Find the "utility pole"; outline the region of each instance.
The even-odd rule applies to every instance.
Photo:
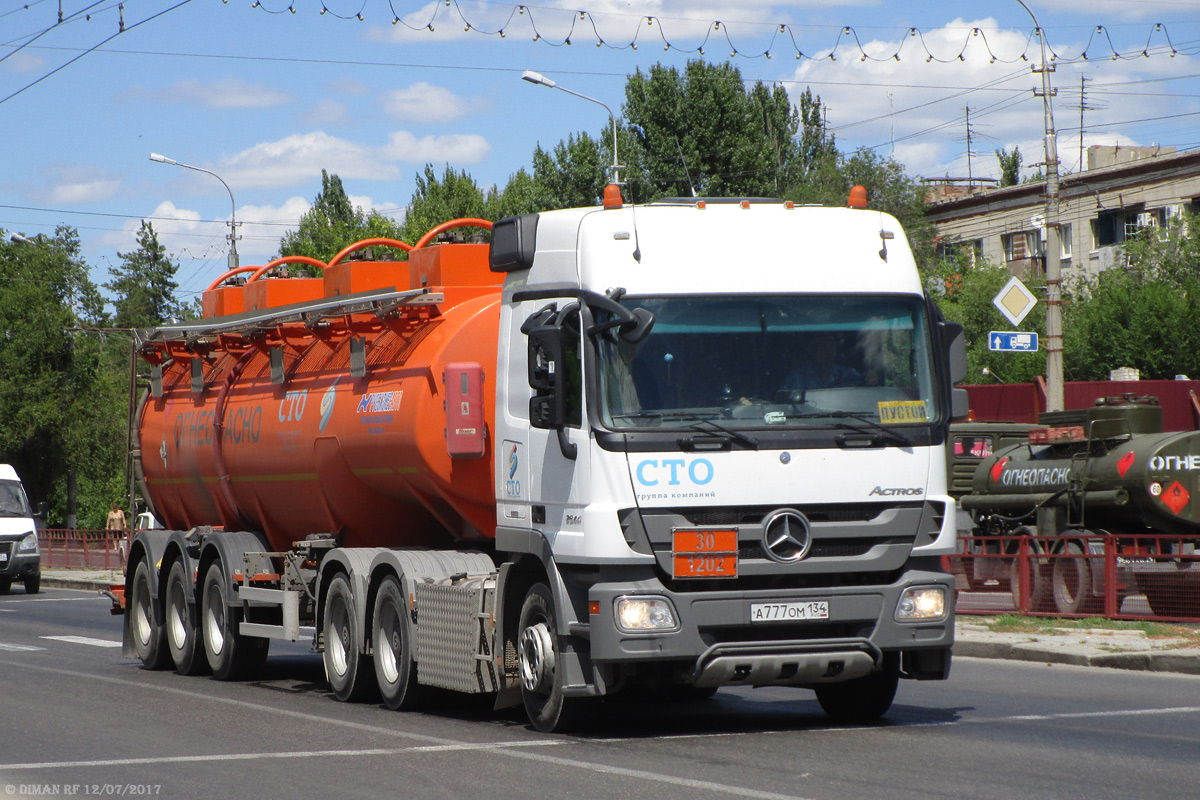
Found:
[[[1050,75],[1054,70],[1054,65],[1048,62],[1045,32],[1033,12],[1023,0],[1016,0],[1033,20],[1040,44],[1040,64],[1031,71],[1041,76],[1041,90],[1034,89],[1034,95],[1043,98],[1045,163],[1045,218],[1046,236],[1045,240],[1046,304],[1046,355],[1047,411],[1060,411],[1064,409],[1061,277],[1060,217],[1059,208],[1059,165],[1057,153],[1057,136],[1053,120],[1052,99],[1055,93],[1050,84]]]

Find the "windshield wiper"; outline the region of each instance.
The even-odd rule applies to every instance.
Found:
[[[823,415],[832,418],[840,419],[851,418],[863,423],[868,428],[879,431],[890,437],[895,442],[906,445],[912,445],[911,440],[896,429],[890,428],[857,412],[841,411],[834,411]],[[835,423],[835,427],[843,428],[860,432],[866,432],[863,427],[843,422]]]
[[[759,446],[758,440],[741,432],[726,427],[710,419],[693,414],[679,414],[679,418],[694,420],[695,424],[689,426],[690,429],[705,433],[705,429],[701,428],[699,424],[705,424],[710,426],[720,435],[729,437],[752,449],[757,450]]]

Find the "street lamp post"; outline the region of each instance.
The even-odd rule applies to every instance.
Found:
[[[231,190],[227,183],[216,173],[206,169],[182,163],[157,153],[152,153],[149,159],[155,162],[167,164],[204,173],[217,178],[228,191],[231,203],[230,233],[227,237],[230,243],[230,249],[228,257],[228,268],[235,271],[240,265],[236,245],[237,238],[236,231],[236,204]]]
[[[522,79],[528,82],[552,88],[558,89],[576,97],[583,99],[601,106],[609,113],[612,129],[613,147],[613,163],[611,167],[613,184],[620,185],[619,170],[620,168],[617,155],[617,129],[616,118],[609,106],[598,100],[558,85],[555,81],[547,78],[535,71],[527,70],[523,72]]]
[[[1043,100],[1046,184],[1045,189],[1045,215],[1046,237],[1045,245],[1046,303],[1046,349],[1047,411],[1060,411],[1064,409],[1064,381],[1062,318],[1059,192],[1059,166],[1057,154],[1057,137],[1053,119],[1051,99],[1054,93],[1050,84],[1050,77],[1053,67],[1047,60],[1045,32],[1030,7],[1022,0],[1015,0],[1033,19],[1040,44],[1040,65],[1032,70],[1041,74],[1041,96]]]

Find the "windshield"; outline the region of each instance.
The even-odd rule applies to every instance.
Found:
[[[20,483],[15,481],[0,481],[0,517],[32,517],[24,492]]]
[[[719,423],[726,427],[823,427],[859,420],[870,425],[900,426],[929,423],[938,415],[925,306],[921,298],[888,296],[790,295],[786,296],[657,297],[621,299],[624,306],[649,310],[656,320],[648,337],[634,345],[606,335],[599,341],[602,424],[612,429],[659,427],[692,427],[702,420],[733,420]]]

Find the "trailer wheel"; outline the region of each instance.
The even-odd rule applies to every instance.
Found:
[[[400,582],[393,576],[388,576],[381,583],[374,604],[372,619],[372,634],[375,673],[382,700],[391,710],[409,710],[419,706],[426,693],[425,687],[418,685],[413,632],[409,611]]]
[[[201,636],[207,661],[215,678],[222,681],[236,680],[253,675],[262,665],[268,654],[269,640],[241,635],[239,630],[242,614],[241,609],[229,607],[229,591],[220,561],[213,561],[206,572],[201,595]]]
[[[1157,616],[1168,617],[1194,617],[1200,614],[1200,601],[1196,585],[1183,579],[1173,580],[1171,576],[1138,576],[1138,586],[1145,595],[1152,612]]]
[[[884,715],[891,707],[897,690],[899,677],[899,654],[891,653],[885,655],[883,668],[866,676],[839,683],[819,685],[814,688],[818,702],[827,715],[836,722],[859,723],[872,721]]]
[[[552,595],[546,584],[538,583],[529,589],[521,609],[518,628],[518,652],[522,699],[529,719],[536,729],[545,733],[568,730],[580,721],[584,699],[564,696],[562,689],[565,680],[560,664],[561,649],[558,640]]]
[[[370,659],[362,650],[356,629],[355,599],[349,580],[344,573],[337,573],[332,579],[326,592],[323,630],[324,648],[323,658],[326,676],[335,697],[342,701],[356,701],[364,698],[372,685],[369,679]]]
[[[165,597],[165,625],[169,650],[176,671],[182,675],[195,675],[207,670],[207,661],[197,644],[198,632],[189,610],[188,597],[193,588],[182,559],[178,559],[172,565],[168,575]]]
[[[152,592],[150,582],[150,567],[146,561],[141,560],[135,569],[132,587],[132,594],[127,612],[130,616],[129,622],[135,655],[140,659],[142,668],[148,670],[159,670],[171,666],[171,660],[167,648],[165,628],[155,621]]]
[[[1062,555],[1054,560],[1052,571],[1052,587],[1054,604],[1058,612],[1064,614],[1085,614],[1094,612],[1104,599],[1093,596],[1091,566],[1084,554],[1084,548],[1077,541],[1067,542]]]

